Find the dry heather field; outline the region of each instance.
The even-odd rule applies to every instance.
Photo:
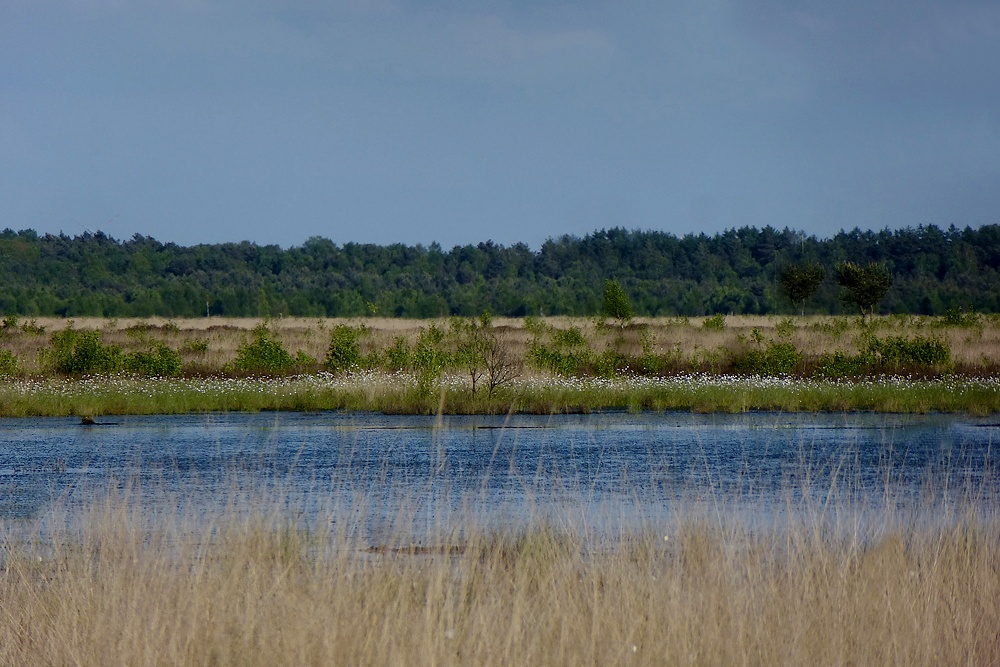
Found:
[[[379,411],[390,413],[559,413],[597,410],[798,411],[963,412],[980,416],[1000,412],[1000,317],[974,314],[956,319],[886,315],[864,322],[856,317],[736,317],[638,319],[623,327],[583,318],[497,319],[486,329],[469,328],[474,320],[317,319],[283,318],[269,320],[208,318],[187,320],[41,319],[0,326],[0,416],[162,414],[198,411],[320,410]],[[154,349],[173,357],[167,373],[145,365],[138,371],[75,371],[58,372],[53,360],[73,361],[79,349],[98,362],[109,351],[115,359],[149,359]],[[489,343],[498,383],[477,393],[472,370],[478,373],[478,389],[493,381],[482,347],[473,366],[461,354],[472,334]],[[72,327],[77,344],[71,356],[53,340],[55,333]],[[274,347],[278,347],[281,366],[275,366]]]
[[[186,369],[200,373],[218,372],[235,359],[239,346],[247,341],[255,327],[265,322],[273,334],[293,355],[300,350],[322,363],[328,348],[332,329],[337,325],[364,326],[368,333],[359,340],[362,353],[389,348],[397,336],[412,345],[421,330],[431,325],[447,330],[450,320],[416,320],[381,318],[277,318],[273,319],[208,317],[196,319],[168,319],[40,318],[31,321],[46,331],[39,336],[16,332],[0,338],[0,346],[9,350],[21,361],[22,370],[28,374],[42,372],[38,353],[47,346],[50,333],[69,327],[99,330],[104,344],[116,344],[127,350],[140,348],[148,340],[160,340],[179,352]],[[710,371],[726,351],[751,345],[755,328],[765,340],[788,341],[809,358],[839,352],[856,353],[861,326],[857,317],[806,316],[802,317],[764,316],[726,316],[722,330],[703,327],[706,318],[637,318],[623,331],[613,326],[599,327],[592,318],[545,317],[542,323],[560,331],[576,326],[597,354],[612,346],[619,352],[633,357],[642,354],[642,332],[647,331],[656,354],[674,358],[677,369]],[[1000,375],[1000,316],[980,316],[974,326],[949,326],[940,318],[917,316],[876,316],[867,330],[877,335],[936,338],[950,348],[955,371],[977,375]],[[517,357],[524,357],[533,336],[524,319],[496,318],[493,323]]]

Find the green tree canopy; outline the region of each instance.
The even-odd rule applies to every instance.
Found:
[[[605,286],[602,310],[603,316],[612,318],[616,320],[620,327],[624,328],[634,316],[633,309],[625,292],[617,280],[611,279],[605,281]]]
[[[886,295],[893,283],[893,277],[884,263],[870,263],[864,267],[849,261],[840,263],[837,267],[837,276],[839,284],[847,290],[846,299],[858,307],[863,317],[873,314],[875,307]]]
[[[786,266],[782,271],[779,278],[782,290],[791,301],[799,306],[803,316],[805,302],[814,295],[825,277],[825,271],[822,265],[818,263],[803,263]]]

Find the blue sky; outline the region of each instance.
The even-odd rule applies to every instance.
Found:
[[[462,244],[487,240],[536,246],[549,237],[615,226],[685,233],[770,224],[828,237],[840,229],[1000,223],[1000,2],[928,1],[662,0],[658,2],[414,2],[407,0],[0,0],[0,227],[75,234],[100,229],[121,239],[138,233],[184,244],[244,240],[292,246],[316,234],[342,242]]]

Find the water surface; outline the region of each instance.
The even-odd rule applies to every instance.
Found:
[[[313,503],[340,496],[365,497],[373,512],[399,512],[401,502],[419,506],[414,512],[432,512],[473,500],[482,508],[496,508],[500,520],[525,508],[559,502],[621,508],[645,516],[668,510],[678,497],[726,498],[729,503],[751,498],[756,505],[819,502],[834,489],[839,496],[878,497],[891,489],[897,503],[929,486],[975,488],[992,496],[998,488],[991,464],[991,449],[1000,432],[997,422],[950,416],[908,416],[865,414],[621,414],[492,417],[486,416],[431,417],[325,413],[208,414],[102,418],[103,425],[83,426],[77,418],[0,419],[0,518],[32,517],[55,501],[73,509],[109,487],[128,483],[196,505],[219,502],[234,490],[278,488],[285,496],[309,497]]]

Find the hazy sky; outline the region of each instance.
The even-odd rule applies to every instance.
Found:
[[[666,0],[643,2],[328,0],[0,0],[0,227],[75,234],[100,229],[122,239],[138,233],[184,244],[244,240],[295,246],[314,235],[346,241],[460,244],[488,240],[537,246],[547,237],[611,227],[712,232],[744,225],[790,227],[827,237],[841,228],[1000,223],[1000,3],[953,0]]]

